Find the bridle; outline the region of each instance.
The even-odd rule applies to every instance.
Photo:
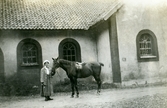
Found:
[[[60,63],[56,60],[56,66],[55,66],[54,67],[54,73],[56,74],[57,73],[60,79],[61,79],[60,75],[59,75],[58,71],[56,71],[58,67],[59,68],[60,67]],[[53,69],[52,67],[52,71],[53,73]],[[55,64],[54,62],[54,66]]]

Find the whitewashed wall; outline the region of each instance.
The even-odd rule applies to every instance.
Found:
[[[83,30],[77,31],[66,30],[52,31],[31,31],[24,33],[22,33],[18,30],[3,30],[1,31],[0,40],[0,46],[4,54],[4,58],[5,74],[7,76],[11,75],[17,72],[17,49],[18,43],[22,40],[27,38],[31,38],[37,41],[38,41],[41,46],[42,50],[42,61],[44,61],[46,59],[50,60],[51,62],[50,66],[52,66],[52,57],[58,57],[59,52],[58,51],[58,47],[61,41],[66,38],[72,38],[76,40],[79,44],[81,49],[81,59],[83,62],[92,61],[97,61],[96,41],[95,37],[91,34],[93,33],[89,31],[81,31]],[[61,72],[63,71],[59,72],[60,77],[57,75],[54,76],[54,80],[58,81],[63,80],[67,77],[66,76],[65,72]]]
[[[95,34],[97,38],[97,48],[98,54],[97,52],[98,56],[98,61],[103,63],[104,65],[104,67],[102,67],[102,73],[101,75],[103,83],[112,83],[113,81],[112,71],[111,56],[110,48],[109,35],[108,22],[104,22],[100,24],[97,28]]]
[[[124,6],[118,11],[117,16],[117,20],[118,40],[119,44],[120,62],[121,68],[122,80],[124,80],[128,78],[133,74],[134,75],[136,79],[144,79],[141,81],[144,81],[151,82],[151,78],[159,80],[163,78],[163,77],[167,78],[167,65],[166,67],[167,61],[167,2],[164,1],[166,0],[142,0],[138,1],[130,0],[123,0]],[[143,62],[139,62],[137,61],[136,40],[137,34],[144,29],[148,29],[150,30],[156,35],[157,39],[158,48],[159,56],[159,61]]]
[[[0,36],[0,46],[4,55],[4,70],[5,76],[9,75],[13,75],[12,74],[17,72],[17,61],[16,63],[17,57],[16,59],[17,55],[15,54],[17,54],[16,50],[20,39],[19,38],[18,34],[14,32],[10,31],[6,30],[8,31],[3,31],[5,30],[1,31]],[[10,37],[11,36],[13,37]]]

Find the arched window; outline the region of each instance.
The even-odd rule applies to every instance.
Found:
[[[69,38],[65,39],[64,40],[60,42],[59,47],[59,57],[66,60],[73,61],[81,61],[81,58],[80,47],[77,41],[73,39]]]
[[[138,61],[155,61],[159,60],[158,53],[157,41],[156,37],[152,31],[148,30],[143,30],[139,32],[137,36],[136,42],[137,46],[137,51]]]
[[[18,45],[17,50],[18,55],[17,53],[18,58],[17,56],[18,60],[18,66],[32,66],[41,65],[42,61],[41,59],[42,57],[41,51],[41,47],[39,43],[35,40],[31,39],[26,39],[22,40]]]
[[[22,59],[22,65],[28,65],[26,66],[31,65],[38,65],[38,49],[36,45],[32,43],[27,43],[23,44],[21,51],[22,55],[21,53],[22,57],[21,55]]]

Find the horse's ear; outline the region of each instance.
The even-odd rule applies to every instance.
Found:
[[[59,57],[57,57],[56,60],[59,64]]]
[[[54,60],[54,58],[51,59]]]

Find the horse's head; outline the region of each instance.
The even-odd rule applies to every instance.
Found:
[[[55,73],[55,70],[60,67],[59,60],[58,56],[57,58],[52,58],[53,62],[52,71],[51,69],[52,73],[52,77]]]

